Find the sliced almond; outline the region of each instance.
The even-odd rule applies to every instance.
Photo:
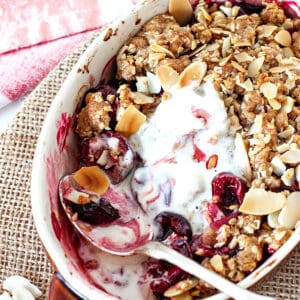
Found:
[[[192,19],[193,15],[193,9],[191,5],[189,0],[169,0],[169,12],[176,20],[180,25],[186,25]]]
[[[93,192],[99,195],[103,195],[107,190],[109,186],[109,180],[105,173],[97,166],[92,166],[90,167],[83,167],[74,173],[73,178],[77,184],[81,186],[85,190]]]
[[[288,58],[293,57],[295,56],[292,49],[289,47],[285,47],[284,49],[283,47],[283,52],[284,56]]]
[[[288,196],[286,205],[281,211],[278,217],[278,220],[279,224],[289,229],[293,229],[298,221],[300,220],[300,192],[293,192]]]
[[[295,178],[295,172],[294,168],[290,168],[288,169],[287,169],[281,177],[282,182],[287,186],[292,186],[293,182],[294,184]]]
[[[285,164],[282,161],[279,157],[280,156],[275,156],[271,161],[271,165],[274,173],[278,176],[284,175],[282,174],[285,172],[286,168]]]
[[[234,56],[236,60],[240,63],[244,62],[248,62],[248,61],[250,62],[254,60],[254,58],[247,53],[246,52],[242,52],[240,53],[234,55]]]
[[[287,96],[283,102],[281,106],[281,111],[287,114],[291,112],[294,106],[295,102],[295,100],[291,97]]]
[[[253,85],[251,79],[249,78],[245,81],[241,83],[239,78],[238,76],[236,84],[245,89],[245,91],[249,92],[252,91],[253,91]]]
[[[263,66],[264,60],[265,59],[264,56],[262,56],[255,59],[249,64],[248,69],[248,75],[249,77],[253,77],[257,76],[260,72],[261,67]]]
[[[206,163],[206,167],[207,169],[211,169],[216,168],[218,161],[218,155],[214,154],[215,155],[210,156]]]
[[[156,74],[159,79],[162,86],[165,91],[167,91],[178,82],[179,76],[179,74],[172,68],[166,65],[162,65],[157,69]]]
[[[176,296],[169,298],[172,300],[193,300],[193,297],[189,294],[191,293],[187,292],[186,293]]]
[[[269,191],[265,191],[264,189],[258,188],[251,188],[245,195],[243,202],[239,210],[243,213],[257,215],[267,215],[272,213],[281,209],[285,206],[287,199],[283,193],[277,193]]]
[[[211,22],[212,18],[208,12],[207,12],[205,8],[201,6],[200,9],[205,19],[209,22]]]
[[[232,55],[231,53],[230,55],[229,55],[226,57],[225,57],[219,61],[219,66],[225,66],[227,62],[231,59]]]
[[[126,108],[116,126],[115,130],[120,133],[127,137],[131,135],[132,134],[136,133],[145,121],[146,120],[146,116],[141,112],[133,105],[132,104]]]
[[[175,58],[175,55],[169,50],[164,47],[157,44],[151,44],[150,48],[153,52],[166,54],[168,56],[172,58]]]
[[[221,256],[217,254],[218,255],[214,255],[210,260],[210,263],[216,272],[220,272],[219,273],[223,271],[224,270],[224,266],[223,261]]]
[[[131,98],[135,104],[142,105],[146,104],[150,104],[154,103],[155,99],[152,97],[151,97],[139,92],[131,92]]]
[[[273,25],[263,25],[258,27],[257,26],[258,37],[259,39],[262,38],[268,37],[272,35],[272,34],[277,28],[277,26]]]
[[[292,38],[291,39],[291,34],[286,30],[280,30],[275,36],[274,38],[276,42],[282,46],[287,47],[291,46]]]
[[[236,134],[235,143],[235,149],[234,156],[235,160],[239,167],[243,175],[247,181],[251,181],[252,176],[252,172],[249,160],[248,153],[245,146],[243,139],[239,133]]]
[[[260,87],[260,92],[268,99],[272,99],[276,98],[277,94],[277,86],[274,84],[270,82],[264,82]]]
[[[287,129],[286,129],[278,134],[278,136],[282,139],[288,139],[294,134],[295,130],[295,129],[292,125],[288,125]]]
[[[281,155],[281,157],[280,157],[283,162],[288,164],[295,165],[300,163],[300,150],[298,149],[293,149],[295,150],[290,150]]]
[[[268,99],[268,102],[271,107],[275,110],[280,110],[281,108],[281,103],[275,99]]]
[[[222,56],[225,57],[226,57],[228,51],[229,51],[231,43],[231,39],[230,37],[226,37],[223,41],[222,48]]]
[[[278,218],[280,211],[279,211],[272,213],[268,215],[267,219],[268,225],[272,228],[276,228],[280,227],[280,225],[278,221]]]
[[[231,61],[232,66],[239,71],[243,73],[246,73],[247,72],[246,69],[244,69],[241,65],[234,61]]]
[[[290,145],[287,143],[283,143],[285,144],[281,144],[276,147],[276,149],[279,153],[283,153],[289,150],[290,149]]]
[[[235,6],[233,7],[232,8],[232,17],[234,17],[238,16],[239,10],[240,12],[240,7],[239,6]]]
[[[180,74],[178,82],[178,86],[181,88],[187,86],[192,82],[196,82],[200,84],[207,71],[207,65],[205,62],[201,62],[197,61],[198,62],[194,62],[185,68],[183,72]]]
[[[183,280],[170,287],[164,292],[164,296],[167,297],[172,297],[180,295],[188,291],[196,286],[199,282],[200,281],[196,278],[189,278],[184,280]]]

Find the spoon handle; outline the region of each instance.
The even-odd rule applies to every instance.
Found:
[[[152,241],[140,248],[138,252],[145,254],[148,256],[158,259],[161,259],[166,261],[177,266],[188,273],[198,278],[203,280],[213,286],[227,295],[235,299],[242,300],[265,300],[276,299],[265,296],[262,296],[242,288],[217,274],[205,268],[198,263],[185,256],[165,245],[159,242]],[[228,299],[225,295],[219,299]]]

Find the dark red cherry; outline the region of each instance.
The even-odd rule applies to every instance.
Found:
[[[154,218],[154,224],[157,225],[157,232],[156,239],[160,241],[165,240],[170,234],[175,233],[179,236],[183,237],[187,237],[188,240],[190,240],[192,236],[192,229],[190,223],[181,215],[175,213],[169,212],[163,212],[159,214]]]
[[[106,224],[110,223],[120,217],[118,210],[113,207],[106,199],[102,198],[100,198],[96,204],[96,202],[92,202],[85,204],[76,204],[72,202],[68,202],[73,212],[78,214],[78,219],[87,223],[95,225]]]
[[[232,205],[239,204],[243,203],[244,196],[248,189],[247,184],[244,180],[240,178],[229,172],[223,172],[218,174],[213,178],[212,183],[212,196],[220,196],[222,205],[227,208]]]

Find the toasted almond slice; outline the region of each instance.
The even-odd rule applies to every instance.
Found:
[[[274,39],[276,42],[282,46],[288,47],[291,46],[292,38],[291,39],[291,34],[286,30],[281,30],[275,35]]]
[[[229,51],[231,43],[231,39],[230,37],[226,37],[223,41],[222,48],[222,57],[226,57],[228,51]]]
[[[221,28],[210,28],[211,32],[215,34],[222,35],[230,35],[230,32],[225,30]]]
[[[240,169],[243,175],[247,181],[251,181],[252,175],[252,173],[248,155],[243,139],[239,133],[236,134],[235,143],[235,150],[234,154],[235,160],[239,166]]]
[[[276,211],[276,212],[269,214],[267,218],[268,225],[272,228],[276,228],[280,227],[280,225],[278,221],[278,218],[280,211]]]
[[[239,10],[240,12],[240,7],[238,6],[233,6],[232,9],[232,17],[234,17],[238,16]]]
[[[287,186],[292,186],[293,182],[294,184],[295,178],[295,172],[294,168],[290,168],[288,169],[287,169],[281,177],[282,182]]]
[[[146,120],[146,116],[141,112],[133,105],[132,104],[126,108],[116,126],[115,130],[120,133],[127,137],[131,135],[132,134],[136,133],[145,121]]]
[[[224,270],[224,266],[223,261],[221,256],[217,254],[218,255],[214,255],[210,260],[210,262],[212,266],[216,272],[222,272]]]
[[[172,300],[192,300],[193,298],[190,294],[189,292],[184,292],[186,293],[176,296],[169,298]]]
[[[231,61],[232,66],[239,71],[243,73],[246,73],[247,72],[246,69],[244,69],[241,65],[234,61]]]
[[[154,103],[155,99],[152,97],[151,97],[139,92],[131,92],[131,98],[135,104],[142,105],[146,104],[150,104]]]
[[[240,80],[239,75],[237,78],[236,84],[243,88],[248,92],[253,91],[253,85],[251,79],[249,78],[244,82],[241,83]]]
[[[288,58],[293,57],[295,56],[292,49],[289,47],[285,47],[284,49],[283,47],[283,52],[284,56]]]
[[[204,17],[207,21],[211,22],[212,18],[209,13],[208,13],[204,7],[200,7],[200,9]]]
[[[162,53],[163,53],[172,58],[175,58],[175,55],[169,50],[164,47],[157,44],[151,44],[150,48],[153,52]]]
[[[236,60],[240,63],[242,62],[246,62],[250,61],[250,62],[254,60],[254,58],[247,53],[246,52],[242,52],[240,53],[234,55],[234,56]]]
[[[280,156],[276,156],[270,161],[272,162],[270,162],[273,169],[273,171],[277,176],[281,176],[285,172],[286,168],[285,164],[282,161],[279,157]]]
[[[287,129],[286,129],[278,134],[279,137],[283,139],[287,139],[291,137],[294,133],[295,132],[295,128],[291,125],[288,125]]]
[[[192,19],[193,15],[193,9],[191,5],[189,0],[170,0],[169,3],[169,9],[168,7],[169,12],[176,20],[180,25],[186,25]]]
[[[83,189],[102,195],[106,192],[109,186],[109,180],[105,173],[97,166],[92,166],[90,167],[83,167],[74,173],[73,178],[77,184],[79,184]]]
[[[205,62],[201,62],[197,61],[198,62],[194,62],[185,68],[181,74],[180,74],[178,82],[178,86],[181,88],[186,86],[190,84],[191,82],[195,81],[199,83],[200,84],[202,80],[206,73],[207,69],[207,65]]]
[[[300,150],[298,149],[293,149],[295,150],[290,150],[281,155],[281,157],[280,157],[283,162],[288,164],[295,165],[300,163]]]
[[[269,191],[265,191],[264,189],[260,188],[251,188],[245,195],[244,200],[239,210],[243,213],[257,215],[267,215],[279,210],[283,208],[286,204],[287,199],[283,193],[277,193]]]
[[[294,106],[295,102],[295,100],[291,97],[287,96],[281,106],[281,111],[287,114],[291,112]]]
[[[268,100],[270,99],[274,99],[277,95],[277,86],[274,84],[270,82],[264,82],[260,87],[260,91]]]
[[[248,69],[248,75],[249,77],[253,77],[259,74],[261,67],[263,66],[264,60],[265,59],[264,56],[262,56],[255,59],[249,64]]]
[[[258,37],[259,39],[262,38],[268,37],[272,35],[272,34],[277,28],[277,26],[273,25],[263,25],[258,27],[257,26]]]
[[[222,58],[219,62],[219,66],[225,66],[226,63],[231,59],[232,55],[231,53],[230,55],[229,55],[226,57]]]
[[[286,205],[281,211],[279,214],[278,219],[279,224],[289,229],[293,229],[298,221],[300,220],[300,192],[293,192],[288,196]]]
[[[167,297],[172,297],[180,295],[188,291],[196,286],[199,282],[200,281],[196,278],[189,278],[184,280],[183,280],[170,287],[164,292],[164,296]]]
[[[156,74],[159,79],[162,86],[165,91],[167,91],[178,82],[179,76],[179,74],[172,68],[166,65],[162,65],[157,69]]]
[[[271,107],[275,110],[277,110],[281,109],[281,103],[275,99],[268,99],[268,102]]]

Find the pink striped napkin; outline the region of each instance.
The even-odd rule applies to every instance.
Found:
[[[0,47],[0,108],[9,103],[19,98],[33,89],[49,72],[58,62],[66,56],[95,30],[99,28],[104,24],[116,18],[120,13],[124,13],[132,8],[140,0],[64,0],[66,1],[54,0],[43,1],[37,0],[24,1],[12,0],[0,0],[0,34],[1,38]]]

